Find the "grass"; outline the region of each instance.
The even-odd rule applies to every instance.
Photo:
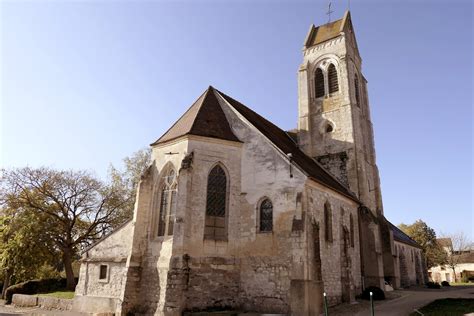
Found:
[[[452,316],[463,315],[474,311],[474,299],[460,299],[448,298],[446,299],[438,299],[418,310],[424,315],[429,316]],[[422,315],[415,312],[409,316],[417,316]]]
[[[449,284],[452,286],[474,286],[474,283],[472,282],[462,282],[454,283],[454,282]]]
[[[65,291],[59,291],[47,293],[40,293],[36,295],[41,296],[53,297],[63,299],[73,299],[74,297],[74,291],[69,291],[63,290]]]

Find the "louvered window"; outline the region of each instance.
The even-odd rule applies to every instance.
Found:
[[[160,236],[173,235],[174,222],[176,205],[176,187],[177,187],[175,170],[171,169],[166,175],[163,179],[163,182],[160,194],[160,203],[159,214],[158,231],[157,235]]]
[[[337,92],[339,89],[338,82],[338,78],[337,71],[334,65],[335,64],[330,64],[328,68],[328,80],[329,92],[330,94],[333,93]]]
[[[324,76],[322,71],[319,67],[316,71],[315,76],[315,97],[317,98],[322,97],[325,95],[325,91]]]
[[[227,199],[227,179],[224,170],[218,165],[211,170],[208,177],[206,211],[205,230],[205,238],[212,239],[225,239],[226,235],[226,227],[225,222]]]
[[[357,105],[360,106],[360,96],[359,87],[359,83],[357,75],[356,75],[354,79],[354,85],[356,101]]]
[[[266,199],[261,202],[260,207],[260,231],[263,232],[271,232],[273,228],[273,207],[272,202],[268,199]]]
[[[332,242],[333,238],[332,233],[332,215],[330,207],[328,203],[327,202],[324,206],[324,214],[325,234],[325,240],[328,242]]]

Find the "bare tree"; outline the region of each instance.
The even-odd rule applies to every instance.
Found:
[[[119,225],[123,222],[133,217],[133,213],[137,189],[138,184],[142,175],[151,163],[151,148],[144,148],[123,159],[123,168],[117,168],[111,164],[109,167],[109,179],[110,185],[115,191],[120,193],[127,202],[119,211],[121,217],[117,219],[115,226]]]
[[[450,240],[450,242],[446,243],[445,247],[447,251],[447,256],[446,265],[453,270],[454,276],[454,282],[457,282],[456,272],[456,268],[460,262],[461,258],[462,258],[462,254],[470,249],[471,243],[467,236],[462,232],[450,234],[443,234],[443,238],[446,238]]]
[[[61,252],[67,279],[67,289],[74,289],[75,285],[72,263],[80,248],[103,236],[108,231],[116,219],[117,214],[116,210],[120,209],[127,202],[120,193],[93,177],[90,173],[83,171],[58,171],[47,168],[34,169],[30,168],[20,168],[22,169],[3,170],[0,179],[0,201],[11,208],[28,210],[46,215],[49,223],[48,232],[54,243]]]

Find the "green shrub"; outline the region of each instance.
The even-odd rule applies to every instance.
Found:
[[[29,294],[46,293],[61,290],[66,288],[67,280],[64,278],[57,279],[53,278],[54,279],[31,280],[13,285],[7,288],[5,296],[6,304],[11,304],[12,298],[14,294]],[[77,278],[75,281],[77,282]]]
[[[425,284],[427,285],[426,286],[431,289],[440,289],[441,287],[441,285],[439,283],[435,282],[429,282]]]
[[[385,298],[385,296],[384,291],[377,287],[371,286],[372,287],[367,287],[363,292],[361,296],[362,299],[370,300],[370,292],[374,293],[373,294],[372,296],[373,300],[384,300]]]
[[[469,277],[467,273],[465,272],[467,271],[463,271],[462,273],[461,282],[464,283],[468,283],[469,281]]]

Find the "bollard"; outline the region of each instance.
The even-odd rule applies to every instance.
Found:
[[[328,311],[327,300],[327,296],[325,292],[323,293],[324,299],[324,315],[327,316],[328,316]]]
[[[376,315],[374,313],[374,309],[373,296],[373,292],[370,292],[370,298],[371,312],[371,316],[372,316]]]

